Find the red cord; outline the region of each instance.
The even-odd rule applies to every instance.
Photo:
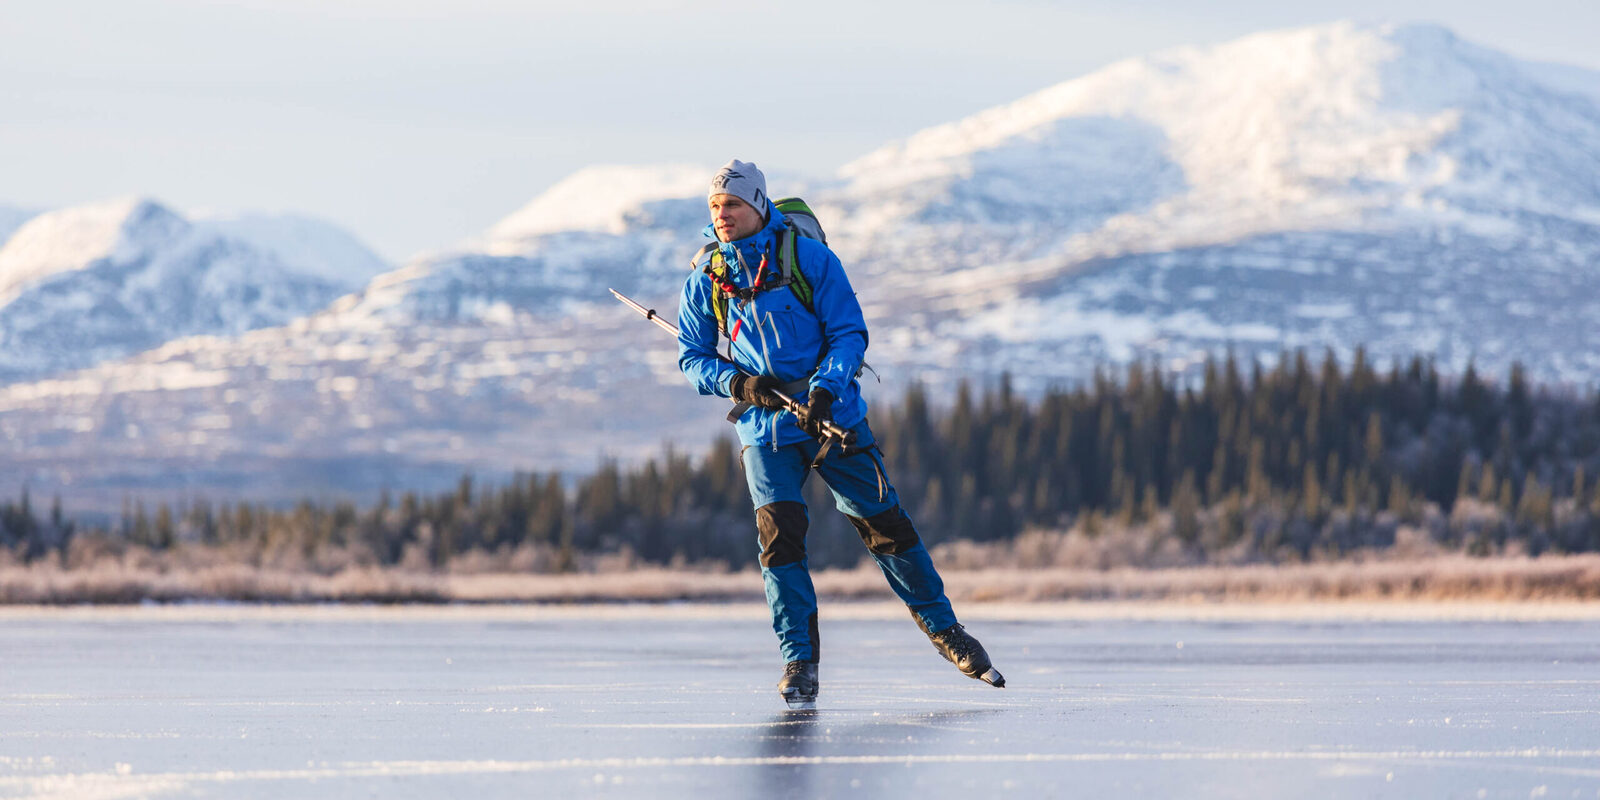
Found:
[[[757,275],[753,283],[752,296],[759,290],[767,273],[768,263],[767,255],[763,253]],[[731,281],[721,280],[721,286],[724,292],[730,296],[737,296],[738,291]],[[729,335],[730,342],[736,342],[742,323],[742,319],[736,319]]]

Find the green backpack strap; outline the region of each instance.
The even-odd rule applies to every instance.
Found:
[[[787,228],[780,232],[777,247],[777,260],[781,283],[787,285],[796,298],[807,311],[815,315],[812,288],[802,270],[798,268],[796,254],[796,241],[799,235],[792,229]]]
[[[727,320],[729,313],[729,296],[722,287],[722,282],[725,278],[727,269],[720,250],[713,249],[711,259],[707,266],[708,274],[713,276],[711,298],[711,306],[717,322],[719,333],[725,338],[728,334]]]
[[[722,287],[726,282],[727,268],[721,253],[719,243],[711,242],[703,246],[691,260],[691,268],[702,272],[711,278],[712,285],[711,296],[711,305],[721,336],[727,336],[727,325],[729,301],[727,293]],[[701,266],[701,260],[709,256],[705,264]]]

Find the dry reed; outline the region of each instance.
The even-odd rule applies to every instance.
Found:
[[[112,604],[204,601],[322,603],[418,603],[754,601],[762,597],[761,578],[753,571],[732,572],[722,569],[639,567],[561,574],[466,571],[458,572],[348,566],[328,574],[234,563],[211,563],[182,567],[142,557],[104,558],[68,569],[50,558],[29,564],[0,560],[0,604]],[[956,557],[942,570],[950,596],[959,601],[1308,601],[1333,600],[1430,601],[1532,601],[1600,599],[1600,555],[1470,557],[1457,554],[1428,554],[1410,558],[1364,559],[1289,565],[1212,565],[1153,568],[1040,567],[963,565]],[[886,599],[892,596],[880,573],[868,560],[854,569],[819,570],[814,577],[819,594],[830,599]]]

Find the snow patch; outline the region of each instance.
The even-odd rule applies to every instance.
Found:
[[[1296,306],[1289,311],[1291,315],[1307,318],[1324,319],[1344,319],[1354,316],[1356,311],[1353,305],[1347,302],[1339,302],[1335,303],[1307,303]]]

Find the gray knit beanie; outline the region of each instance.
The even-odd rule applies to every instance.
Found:
[[[752,205],[764,219],[768,212],[768,200],[766,180],[764,175],[755,164],[734,159],[720,169],[711,182],[707,200],[719,194],[729,194],[737,197]]]

